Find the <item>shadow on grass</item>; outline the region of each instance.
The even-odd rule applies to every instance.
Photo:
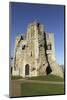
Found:
[[[30,80],[36,80],[49,81],[56,81],[59,82],[57,81],[62,82],[64,81],[64,78],[61,78],[61,77],[49,74],[50,75],[43,76],[31,77],[27,79]]]
[[[24,77],[18,76],[11,76],[11,80],[23,79],[22,78]]]

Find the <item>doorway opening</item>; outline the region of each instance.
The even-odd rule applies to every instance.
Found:
[[[29,75],[29,64],[26,64],[25,67],[25,75]]]

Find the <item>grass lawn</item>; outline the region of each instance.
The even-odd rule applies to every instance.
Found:
[[[61,77],[49,74],[50,75],[45,76],[41,76],[33,77],[28,78],[28,80],[36,80],[49,81],[64,81],[64,78],[61,78]]]
[[[23,79],[22,78],[21,76],[11,76],[11,80]]]
[[[64,85],[54,84],[50,84],[36,83],[22,83],[21,86],[21,95],[24,96],[34,96],[47,95],[53,95],[60,94],[64,94]]]

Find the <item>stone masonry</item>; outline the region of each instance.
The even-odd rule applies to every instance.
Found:
[[[33,22],[34,23],[30,23],[27,28],[27,32],[26,33],[21,35],[17,37],[16,38],[14,53],[14,63],[13,68],[12,75],[18,75],[24,77],[30,77],[44,75],[53,74],[58,76],[63,77],[63,73],[62,69],[56,62],[55,52],[54,41],[54,34],[52,33],[48,33],[44,32],[44,27],[43,25],[39,23]]]

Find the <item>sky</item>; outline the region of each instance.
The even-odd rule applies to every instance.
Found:
[[[55,50],[56,60],[58,64],[63,65],[64,65],[64,5],[53,5],[39,4],[19,3],[15,2],[11,2],[10,5],[10,57],[13,57],[14,52],[15,40],[16,36],[20,35],[18,34],[26,33],[28,24],[34,21],[36,21],[42,23],[44,26],[44,31],[48,33],[50,32],[54,33],[55,43]]]

